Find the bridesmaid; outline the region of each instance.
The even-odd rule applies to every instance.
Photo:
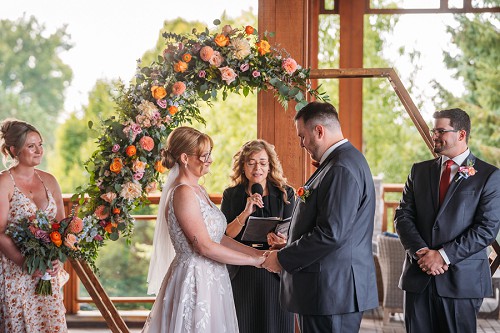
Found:
[[[0,173],[0,242],[0,332],[17,333],[50,333],[67,332],[67,328],[61,287],[67,280],[67,274],[62,268],[58,261],[53,262],[54,268],[48,271],[53,277],[52,282],[52,296],[35,295],[35,288],[42,274],[38,271],[29,276],[23,269],[24,257],[8,235],[5,232],[9,224],[17,223],[20,219],[34,215],[37,209],[43,210],[50,218],[64,219],[64,212],[62,194],[58,183],[52,175],[36,168],[41,162],[44,153],[43,142],[40,132],[33,126],[23,121],[12,119],[5,119],[0,126],[0,150],[4,157],[4,165],[10,160],[12,166]]]
[[[232,186],[224,190],[221,209],[226,217],[228,224],[226,231],[227,235],[244,244],[263,250],[279,248],[286,244],[286,236],[279,234],[271,233],[267,235],[267,243],[245,242],[241,239],[248,216],[275,217],[285,219],[291,217],[293,207],[295,201],[294,190],[288,185],[276,153],[273,146],[264,140],[255,140],[246,143],[233,157]],[[247,266],[228,266],[230,273],[240,332],[246,333],[261,332],[294,332],[294,318],[292,313],[282,310],[279,304],[279,297],[280,281],[278,275],[258,268]],[[253,193],[251,189],[254,184],[260,184],[263,189],[263,194]]]

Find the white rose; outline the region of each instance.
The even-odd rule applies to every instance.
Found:
[[[135,182],[126,182],[122,187],[122,189],[120,193],[120,196],[128,200],[132,200],[141,196],[142,192],[142,187],[139,183]]]

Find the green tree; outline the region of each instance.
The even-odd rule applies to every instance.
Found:
[[[451,40],[454,46],[454,50],[445,50],[444,59],[447,68],[455,70],[455,77],[463,82],[466,91],[460,96],[456,96],[435,81],[435,85],[439,93],[434,102],[440,109],[447,108],[459,107],[467,111],[471,117],[472,125],[470,147],[477,156],[486,160],[495,165],[500,166],[500,121],[500,55],[500,38],[499,29],[500,23],[499,16],[494,14],[482,14],[478,15],[456,15],[455,19],[459,28],[450,26],[446,29],[451,36]]]
[[[53,34],[48,34],[44,25],[39,24],[35,17],[22,17],[16,21],[0,20],[0,119],[15,117],[29,122],[36,126],[42,133],[46,142],[50,146],[53,142],[54,125],[63,108],[64,100],[64,90],[69,84],[72,77],[72,70],[68,65],[64,64],[60,57],[61,53],[69,50],[71,46],[65,26],[56,30]]]
[[[55,148],[56,153],[54,157],[50,159],[49,165],[50,169],[56,174],[64,193],[73,193],[77,187],[86,183],[88,175],[83,166],[86,161],[92,153],[97,147],[96,141],[99,133],[95,130],[89,128],[89,122],[97,124],[103,119],[110,117],[114,113],[115,104],[113,97],[116,93],[115,87],[116,81],[98,80],[89,94],[88,105],[84,106],[82,113],[72,113],[66,121],[58,127],[56,135],[57,138]]]

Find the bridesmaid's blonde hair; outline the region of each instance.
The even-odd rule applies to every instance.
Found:
[[[3,162],[6,167],[8,167],[9,159],[11,160],[13,165],[17,164],[17,157],[25,143],[28,132],[35,132],[42,138],[41,133],[32,125],[24,121],[12,118],[7,118],[0,123],[0,151],[3,155]],[[11,147],[15,149],[15,153],[11,152]]]

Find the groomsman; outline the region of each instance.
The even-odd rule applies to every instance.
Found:
[[[281,280],[281,306],[289,312],[298,313],[299,323],[301,333],[353,333],[359,331],[363,311],[378,307],[376,276],[372,252],[372,240],[375,206],[375,192],[372,176],[365,158],[348,140],[343,137],[337,113],[333,105],[327,103],[311,102],[295,115],[296,130],[302,146],[319,165],[316,171],[298,191],[298,198],[292,217],[287,246],[278,252],[271,252],[263,266],[271,271],[277,272],[282,271]]]
[[[461,109],[450,109],[434,113],[434,127],[431,131],[435,152],[442,155],[435,159],[414,164],[404,188],[402,199],[395,215],[395,226],[406,252],[406,257],[399,286],[405,291],[405,323],[407,332],[411,333],[432,332],[436,333],[457,332],[467,333],[476,332],[476,317],[484,297],[492,295],[492,284],[489,266],[487,247],[493,242],[498,233],[500,225],[500,172],[498,168],[475,157],[468,148],[471,125],[469,115]]]

